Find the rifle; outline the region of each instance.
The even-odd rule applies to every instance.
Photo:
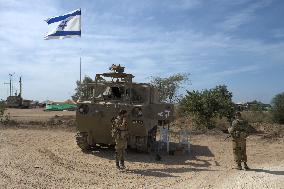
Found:
[[[226,138],[223,140],[225,141],[229,138],[233,136],[227,131],[229,130],[225,129],[221,131],[224,132],[222,133],[228,134]]]
[[[229,135],[223,140],[225,141],[229,138],[233,136]]]

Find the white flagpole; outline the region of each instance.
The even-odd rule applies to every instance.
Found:
[[[82,72],[81,67],[81,55],[80,58],[80,84],[82,83],[81,70]]]

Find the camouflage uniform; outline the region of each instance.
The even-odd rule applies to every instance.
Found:
[[[246,139],[248,135],[248,128],[243,119],[237,118],[232,123],[232,125],[228,130],[232,137],[234,159],[237,165],[236,169],[242,169],[241,164],[241,162],[244,162],[244,167],[245,169],[249,169],[246,163],[247,162],[246,147]]]
[[[116,166],[119,168],[125,168],[124,163],[125,155],[125,151],[127,147],[127,143],[128,131],[127,125],[126,118],[119,116],[117,116],[114,120],[113,124],[112,135],[115,141],[115,146],[116,154],[115,159],[116,157]]]

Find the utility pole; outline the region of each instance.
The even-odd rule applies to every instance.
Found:
[[[13,74],[10,74],[9,72],[9,83],[5,83],[3,84],[8,84],[9,86],[9,96],[12,96],[12,89],[13,91],[12,86],[12,80]]]
[[[22,82],[21,75],[19,80],[20,90],[19,95],[21,98],[22,94]]]
[[[13,91],[12,84],[12,80],[13,74],[9,74],[9,83],[10,87],[9,85],[10,91],[10,96],[12,96]]]

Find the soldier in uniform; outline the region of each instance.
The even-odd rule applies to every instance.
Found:
[[[112,135],[115,141],[115,147],[116,153],[115,151],[116,167],[119,169],[125,169],[124,158],[125,160],[125,151],[127,147],[127,143],[128,131],[126,118],[127,116],[127,111],[125,110],[120,110],[118,115],[113,121]]]
[[[249,168],[247,164],[246,145],[246,139],[248,135],[248,129],[247,125],[241,117],[241,113],[240,112],[236,112],[234,121],[233,121],[231,126],[228,130],[232,137],[234,159],[236,163],[236,169],[240,170],[242,169],[241,162],[243,162],[245,171],[246,170],[250,169]]]

